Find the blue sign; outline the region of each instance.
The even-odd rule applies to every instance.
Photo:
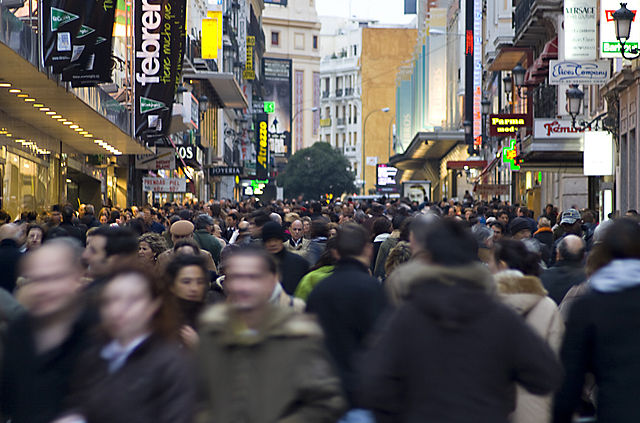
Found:
[[[549,65],[549,84],[553,85],[568,84],[574,84],[601,85],[606,83],[610,78],[611,65],[609,60],[589,61],[570,61],[550,60]]]

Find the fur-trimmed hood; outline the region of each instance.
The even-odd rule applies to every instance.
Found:
[[[494,275],[497,286],[498,293],[502,301],[515,309],[518,314],[525,315],[547,296],[548,293],[539,278],[534,276],[525,276],[520,271],[514,270],[505,270]]]
[[[323,332],[313,316],[299,313],[277,305],[270,305],[265,317],[258,328],[254,330],[247,329],[236,317],[231,307],[226,304],[215,304],[208,309],[200,316],[200,330],[209,333],[217,333],[220,337],[222,343],[229,345],[249,345],[258,344],[269,338],[277,338],[282,337],[287,338],[308,337],[323,338]]]

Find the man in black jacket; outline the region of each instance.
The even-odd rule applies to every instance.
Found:
[[[549,297],[559,305],[567,293],[574,285],[578,285],[586,280],[586,276],[583,262],[585,251],[585,241],[576,235],[568,235],[561,239],[557,246],[556,261],[554,266],[544,271],[540,277],[545,288],[548,292]]]
[[[364,360],[359,394],[361,403],[374,411],[378,423],[397,422],[480,422],[507,423],[514,408],[516,383],[535,394],[548,394],[560,385],[562,370],[553,352],[545,343],[517,314],[494,298],[495,284],[489,271],[477,262],[477,247],[470,232],[457,222],[445,219],[429,226],[422,247],[423,262],[414,261],[405,265],[416,267],[413,280],[406,280],[408,292],[405,301],[384,327],[377,342]]]
[[[14,291],[17,277],[17,263],[22,255],[18,242],[20,231],[19,225],[9,223],[0,226],[0,288],[3,288],[10,293]]]
[[[370,275],[369,270],[373,249],[368,231],[362,226],[354,223],[346,223],[337,230],[336,247],[339,259],[333,274],[322,281],[314,288],[308,298],[307,311],[316,314],[325,333],[327,346],[337,366],[348,399],[353,407],[357,407],[354,396],[356,381],[356,358],[364,349],[368,337],[387,304],[383,289],[378,281]]]
[[[263,244],[267,251],[273,256],[277,263],[282,286],[287,294],[293,295],[301,279],[309,271],[309,265],[307,261],[300,256],[290,252],[284,247],[285,235],[284,231],[281,225],[272,221],[265,224],[262,228],[262,238]]]

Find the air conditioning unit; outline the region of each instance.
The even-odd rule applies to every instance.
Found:
[[[0,0],[0,6],[8,8],[19,8],[23,6],[25,2],[25,0]]]

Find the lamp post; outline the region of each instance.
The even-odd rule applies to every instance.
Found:
[[[636,14],[626,7],[627,3],[620,3],[621,8],[617,10],[612,14],[615,24],[616,37],[621,46],[621,53],[622,57],[628,60],[632,60],[640,57],[637,47],[632,47],[629,52],[631,54],[626,54],[625,49],[625,45],[630,36],[631,26]]]
[[[298,115],[303,112],[306,111],[311,110],[309,111],[315,112],[319,110],[319,108],[314,106],[315,107],[308,108],[304,108],[300,110],[297,111],[293,116],[291,122],[292,120],[292,125],[295,125],[295,121]],[[293,135],[292,137],[292,144],[293,142]],[[291,134],[293,134],[293,131],[291,131]]]
[[[513,84],[513,80],[511,75],[507,74],[503,79],[504,90],[508,100],[510,101],[511,105],[511,111],[513,114],[513,103],[512,98]]]
[[[512,70],[513,84],[515,85],[516,91],[519,97],[523,99],[530,97],[531,93],[528,89],[525,95],[522,90],[525,85],[525,80],[526,70],[519,62]]]
[[[363,122],[362,145],[361,144],[362,154],[361,170],[362,174],[363,194],[365,194],[366,180],[366,170],[365,153],[366,127],[367,121],[372,114],[379,112],[387,113],[391,110],[388,106],[380,109],[376,109],[368,113],[365,118]]]
[[[393,148],[394,134],[392,131],[392,127],[394,120],[394,116],[392,116],[389,122],[388,135],[389,133],[389,150],[388,157],[390,158],[392,155]]]
[[[486,124],[488,116],[491,110],[491,102],[488,98],[484,97],[481,102],[481,109],[483,121],[482,124],[482,140],[483,144],[485,142],[486,134]]]
[[[600,120],[606,116],[608,112],[604,112],[594,118],[590,122],[583,121],[578,125],[576,125],[576,119],[580,111],[584,96],[584,92],[579,89],[577,85],[571,85],[567,91],[566,89],[567,110],[572,118],[572,128],[579,131],[583,131],[588,128],[591,129],[595,121],[595,129],[598,130]],[[603,128],[611,133],[612,129],[607,127],[603,122]]]

